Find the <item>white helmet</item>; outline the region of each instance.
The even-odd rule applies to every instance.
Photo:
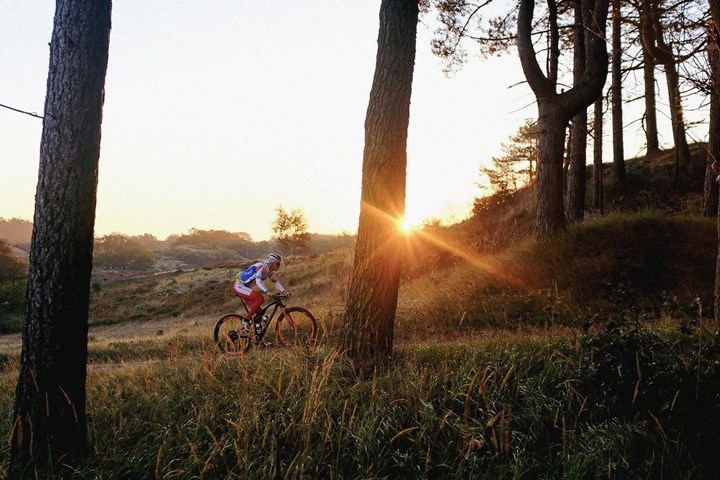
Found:
[[[282,262],[282,258],[279,254],[275,253],[270,253],[266,258],[266,262],[268,263],[272,263],[274,262],[279,264]]]

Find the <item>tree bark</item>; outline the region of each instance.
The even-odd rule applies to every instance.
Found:
[[[570,223],[578,222],[583,220],[585,211],[585,202],[587,165],[587,110],[583,109],[572,118],[570,140],[571,138],[570,157],[567,181],[566,219]],[[579,84],[584,73],[586,61],[585,56],[585,44],[583,10],[579,0],[575,3],[574,52],[573,85]]]
[[[602,157],[603,153],[603,98],[601,97],[594,103],[594,120],[593,165],[593,208],[598,211],[601,215],[604,215],[604,196],[603,173],[603,161]]]
[[[645,104],[644,119],[645,134],[647,143],[646,152],[646,157],[652,157],[656,155],[660,152],[658,136],[655,81],[655,71],[656,61],[652,52],[653,37],[655,36],[651,13],[652,9],[651,4],[651,0],[643,0],[638,6],[640,21],[640,36],[641,40],[643,57],[644,87],[644,100]]]
[[[518,51],[524,74],[537,99],[539,118],[539,135],[537,233],[538,240],[546,240],[565,229],[562,180],[563,146],[566,126],[573,116],[589,106],[601,95],[608,71],[608,57],[604,41],[609,0],[595,0],[592,10],[589,0],[582,0],[586,51],[586,67],[580,81],[569,90],[559,94],[556,91],[557,83],[551,78],[545,75],[539,65],[532,40],[532,24],[534,9],[534,0],[521,0],[518,15],[518,33],[517,37]],[[549,0],[550,6],[554,5],[554,0]]]
[[[644,101],[645,105],[644,118],[644,123],[646,142],[646,157],[651,158],[657,155],[660,151],[658,135],[656,102],[655,79],[655,66],[651,59],[651,54],[643,47],[643,53],[644,63],[643,67],[644,75]]]
[[[664,64],[667,84],[671,115],[672,130],[675,147],[675,183],[679,183],[683,180],[683,176],[689,173],[691,162],[691,154],[687,140],[682,103],[681,101],[679,85],[679,75],[676,64],[672,61]]]
[[[717,214],[718,206],[719,188],[717,180],[718,174],[712,170],[713,162],[720,170],[720,91],[718,87],[720,83],[720,30],[718,20],[714,19],[720,16],[719,0],[709,0],[712,20],[708,27],[708,47],[707,51],[711,73],[710,79],[711,83],[709,135],[707,161],[704,188],[702,212],[703,216],[712,216]]]
[[[622,187],[626,185],[627,181],[625,165],[624,152],[623,118],[622,97],[622,64],[621,60],[622,54],[621,25],[621,0],[612,0],[612,62],[611,89],[613,142],[613,170],[616,183]]]
[[[380,11],[380,26],[376,67],[365,124],[365,145],[363,159],[361,206],[354,262],[348,297],[343,319],[343,346],[348,355],[362,363],[392,354],[394,321],[396,311],[402,253],[402,236],[398,225],[404,215],[407,153],[406,149],[412,81],[414,66],[418,12],[418,0],[383,0]]]
[[[23,331],[20,375],[16,390],[12,436],[10,469],[14,477],[35,477],[36,472],[67,469],[78,465],[88,450],[86,415],[86,376],[88,309],[104,85],[108,58],[111,0],[57,0],[50,50],[50,59],[30,260],[26,317]]]
[[[720,59],[718,50],[714,50],[716,55],[712,73],[711,111],[710,126],[709,152],[716,160],[720,161]],[[715,328],[716,334],[720,334],[720,202],[718,202],[717,220],[718,242],[719,248],[716,263],[715,286],[714,291],[715,295],[714,310]],[[720,47],[720,0],[709,0],[711,16],[714,26],[714,43]]]
[[[654,65],[660,64],[664,67],[666,78],[670,108],[673,138],[675,146],[675,183],[681,182],[683,173],[688,173],[691,162],[690,150],[687,142],[683,111],[679,86],[679,74],[677,68],[677,60],[670,46],[665,42],[661,20],[660,5],[657,0],[644,0],[643,5],[642,19],[641,23],[644,27],[641,33],[644,45],[649,51]]]
[[[554,104],[540,103],[538,105],[540,131],[538,173],[537,220],[538,239],[546,240],[566,228],[566,223],[563,208],[563,156],[565,148],[565,136],[567,125],[566,115],[558,115]]]

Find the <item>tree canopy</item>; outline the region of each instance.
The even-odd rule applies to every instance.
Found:
[[[309,241],[308,224],[303,210],[297,208],[287,212],[281,205],[275,208],[276,216],[272,224],[272,229],[281,251],[289,254],[296,253],[305,249]]]

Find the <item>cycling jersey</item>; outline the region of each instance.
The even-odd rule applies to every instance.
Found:
[[[268,293],[268,289],[263,281],[269,278],[280,292],[285,292],[284,288],[277,279],[273,272],[268,267],[268,263],[264,261],[253,264],[245,270],[236,274],[236,280],[246,286],[250,286],[254,280],[256,284],[264,293]]]

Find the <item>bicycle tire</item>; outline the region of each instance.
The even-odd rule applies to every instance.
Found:
[[[289,307],[280,314],[275,326],[275,336],[278,344],[288,347],[308,347],[313,345],[317,341],[318,331],[317,322],[313,314],[306,309],[301,307]]]
[[[243,325],[244,316],[237,314],[227,314],[220,318],[215,325],[213,336],[215,342],[220,352],[232,355],[236,355],[241,354],[248,349],[248,332]]]

